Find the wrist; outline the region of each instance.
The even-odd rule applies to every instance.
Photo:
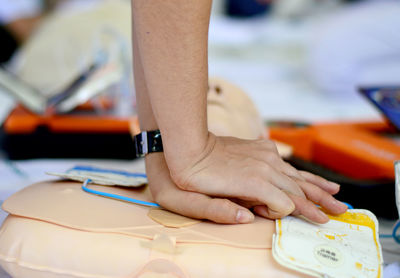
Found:
[[[158,175],[161,172],[167,168],[165,160],[163,153],[152,153],[145,156],[145,161],[146,173],[149,179],[151,179],[154,175]]]
[[[165,153],[165,148],[164,150],[165,158],[169,169],[170,175],[173,181],[179,186],[184,184],[186,179],[185,175],[186,169],[192,168],[201,161],[205,159],[209,154],[213,150],[216,143],[216,137],[212,132],[207,132],[203,143],[192,147],[193,148],[185,148],[178,152]]]
[[[165,125],[161,123],[159,124],[163,140],[164,153],[168,166],[173,169],[180,168],[176,165],[184,164],[187,159],[197,155],[203,151],[207,144],[209,135],[206,118],[200,116],[193,120],[186,119],[181,121],[175,120]]]

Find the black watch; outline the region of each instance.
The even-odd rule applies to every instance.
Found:
[[[163,150],[162,140],[160,130],[154,130],[152,131],[144,131],[134,136],[134,141],[136,153],[136,157],[144,157],[146,154],[154,152],[162,152]]]

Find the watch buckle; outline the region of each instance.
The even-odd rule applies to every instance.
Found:
[[[140,140],[137,140],[138,136],[135,137],[136,143],[135,141],[136,152],[136,156],[139,157],[144,157],[147,153],[148,155],[148,144],[147,135],[147,131],[144,131],[140,133]]]

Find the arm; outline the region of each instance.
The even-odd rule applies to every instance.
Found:
[[[212,220],[213,222],[232,224],[237,223],[246,223],[252,221],[254,217],[252,213],[246,208],[232,202],[226,199],[212,198],[203,194],[192,192],[182,190],[175,185],[171,179],[163,153],[153,153],[145,156],[146,170],[151,191],[155,201],[165,208],[180,214],[195,218]],[[155,119],[149,97],[137,42],[135,27],[133,27],[133,48],[135,87],[140,126],[141,130],[151,130],[158,129],[158,125]]]
[[[187,163],[187,159],[200,153],[205,147],[208,135],[206,113],[206,98],[208,83],[207,39],[211,0],[181,0],[167,1],[145,0],[133,0],[133,14],[136,36],[148,88],[149,97],[154,114],[163,137],[165,156],[170,169],[178,168]]]
[[[250,141],[226,137],[217,137],[207,131],[206,106],[206,96],[208,79],[207,64],[207,38],[210,7],[210,1],[183,0],[167,1],[145,0],[133,0],[134,35],[136,39],[135,53],[136,65],[138,56],[143,70],[139,73],[135,68],[136,81],[145,79],[145,85],[137,84],[138,92],[139,115],[142,128],[148,130],[158,127],[162,134],[166,161],[151,162],[150,154],[146,162],[151,187],[156,196],[164,195],[159,199],[166,203],[175,197],[171,195],[158,193],[166,188],[168,192],[178,189],[197,194],[201,193],[216,197],[227,198],[236,198],[244,202],[244,206],[253,207],[256,212],[266,217],[275,218],[284,216],[292,212],[304,215],[317,222],[325,222],[329,220],[306,197],[320,204],[332,213],[342,213],[345,209],[344,205],[335,201],[331,195],[338,190],[338,186],[323,180],[306,177],[280,159],[274,144],[267,140]],[[169,179],[166,185],[152,185],[152,175]],[[158,168],[164,175],[152,172],[153,162],[164,164]],[[179,201],[171,209],[176,211],[176,207],[180,206]]]

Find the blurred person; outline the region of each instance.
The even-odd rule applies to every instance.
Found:
[[[40,20],[42,9],[42,4],[41,0],[0,0],[0,39],[2,43],[0,45],[0,63],[7,62],[12,56],[19,46],[23,44],[37,26]]]

